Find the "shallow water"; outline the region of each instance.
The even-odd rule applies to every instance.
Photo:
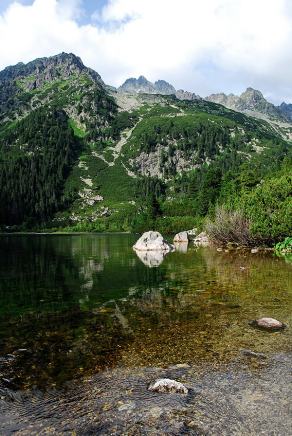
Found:
[[[261,373],[265,370],[272,380],[275,356],[282,356],[280,368],[286,368],[292,343],[290,327],[282,332],[269,333],[253,329],[249,324],[250,320],[264,316],[274,317],[292,326],[292,265],[270,254],[253,254],[241,252],[218,252],[214,250],[189,248],[162,256],[142,255],[138,257],[131,248],[137,236],[125,235],[94,235],[0,236],[0,385],[3,396],[3,432],[8,435],[9,428],[16,429],[18,423],[9,417],[10,401],[18,411],[21,403],[20,422],[28,422],[29,428],[43,421],[54,426],[59,419],[47,412],[55,404],[61,420],[65,422],[66,407],[62,409],[59,403],[66,404],[70,400],[81,413],[76,412],[76,428],[82,428],[81,416],[85,416],[88,424],[90,407],[86,409],[89,398],[100,389],[100,405],[104,418],[99,417],[100,432],[115,432],[114,427],[119,428],[117,413],[126,414],[130,422],[140,417],[148,382],[162,371],[194,384],[194,376],[210,392],[211,383],[217,383],[226,391],[229,376],[241,386],[248,375],[235,376],[248,369],[254,379],[250,386],[260,383]],[[171,397],[169,407],[180,415],[187,414],[185,400]],[[160,430],[172,434],[179,434],[193,427],[175,429],[178,421],[174,420],[173,429],[167,430],[168,423],[175,418],[168,417]],[[116,402],[106,406],[106,380],[114,386]],[[162,398],[151,397],[151,409],[159,407],[167,417],[167,406],[160,403]],[[212,435],[211,418],[200,427],[199,421],[192,425],[200,430],[192,434],[204,434],[204,424]],[[205,418],[220,413],[196,404],[198,414],[205,408]],[[249,357],[244,354],[245,349],[264,354],[265,359]],[[131,383],[139,393],[141,400],[131,399]],[[288,391],[288,370],[284,369],[283,389]],[[184,373],[176,374],[173,365],[185,364]],[[234,413],[236,423],[240,435],[242,415]],[[63,389],[77,392],[66,397]],[[217,425],[215,433],[225,434]],[[39,407],[38,414],[31,406]],[[123,409],[124,401],[130,404]]]

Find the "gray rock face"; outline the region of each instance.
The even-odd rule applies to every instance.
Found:
[[[202,100],[202,98],[198,95],[194,93],[187,91],[185,91],[181,89],[178,89],[175,94],[178,99],[183,100]]]
[[[287,121],[287,117],[281,109],[281,107],[274,106],[274,105],[266,100],[261,92],[250,87],[239,96],[232,94],[227,95],[223,93],[213,94],[205,98],[205,100],[220,104],[230,109],[245,113],[256,112],[266,115],[271,118],[283,121]]]
[[[186,394],[188,393],[188,389],[181,383],[171,379],[159,379],[149,385],[148,389],[149,391],[161,393],[175,393]]]
[[[274,331],[283,329],[287,326],[283,323],[275,319],[267,317],[265,317],[252,321],[252,323],[251,324],[262,329]]]
[[[168,95],[175,95],[178,99],[183,100],[199,100],[202,98],[194,93],[182,90],[176,90],[173,85],[164,80],[158,80],[154,83],[147,80],[144,76],[140,76],[138,79],[134,78],[130,78],[125,81],[118,89],[119,92],[130,93],[134,94],[137,93],[155,94]]]
[[[164,95],[168,95],[175,94],[176,92],[175,88],[170,84],[167,82],[163,80],[159,80],[154,83],[154,86],[157,92]]]
[[[143,76],[140,76],[138,79],[134,78],[130,78],[125,81],[123,85],[122,85],[117,89],[121,92],[132,93],[151,93],[149,94],[156,93],[156,91],[155,86]]]
[[[27,90],[31,90],[36,89],[44,85],[45,83],[60,79],[65,79],[73,75],[79,75],[84,73],[94,82],[104,87],[104,83],[98,73],[87,67],[85,67],[80,58],[71,53],[62,53],[57,55],[45,58],[40,58],[26,64],[20,63],[14,66],[9,66],[0,72],[0,82],[3,81],[19,80],[24,79],[21,83]]]
[[[141,236],[133,247],[135,250],[140,251],[154,251],[158,250],[168,252],[174,250],[174,246],[173,245],[168,243],[159,232],[153,231],[148,231],[150,232],[146,232]]]

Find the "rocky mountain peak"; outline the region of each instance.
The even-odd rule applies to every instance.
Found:
[[[145,76],[142,75],[141,74],[137,80],[137,83],[140,85],[149,85],[151,82],[148,81]]]
[[[207,97],[206,96],[206,100],[221,104],[226,107],[240,112],[245,112],[255,116],[261,118],[265,116],[273,120],[283,121],[287,121],[289,118],[283,109],[283,108],[275,106],[271,103],[266,100],[261,91],[255,89],[251,87],[249,87],[239,96],[232,94],[227,95],[223,93],[213,94]],[[288,110],[289,114],[291,112]],[[292,108],[291,111],[292,114]]]
[[[143,76],[142,75],[137,78],[130,78],[125,81],[118,89],[120,92],[133,93],[155,93],[155,89],[154,85]]]
[[[248,87],[245,92],[243,92],[240,96],[240,98],[248,104],[252,106],[254,106],[258,104],[260,102],[267,102],[264,97],[261,91],[253,89],[254,88]]]
[[[22,84],[20,85],[29,91],[41,87],[47,82],[51,82],[55,80],[64,80],[73,75],[79,75],[84,73],[92,80],[103,86],[104,84],[99,74],[93,70],[85,66],[79,57],[71,53],[62,52],[62,53],[49,57],[39,58],[26,64],[20,63],[6,68],[0,72],[0,82],[12,82],[17,81]]]
[[[167,95],[175,94],[176,92],[175,88],[169,83],[167,81],[163,80],[157,80],[154,84],[155,88],[159,93]]]
[[[170,83],[164,80],[160,79],[153,83],[147,80],[144,76],[140,76],[138,79],[134,78],[130,78],[125,81],[118,89],[119,92],[131,93],[135,94],[136,93],[159,94],[164,95],[175,95],[178,99],[185,100],[196,100],[201,99],[201,97],[191,92],[185,91],[181,89],[177,91]]]

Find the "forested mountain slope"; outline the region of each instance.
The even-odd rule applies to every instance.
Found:
[[[291,144],[269,123],[226,108],[221,105],[203,100],[179,100],[173,95],[121,93],[106,87],[98,74],[84,66],[80,59],[71,54],[63,54],[7,68],[0,74],[0,157],[1,205],[0,224],[3,229],[38,229],[43,228],[81,230],[142,230],[153,227],[166,231],[177,231],[201,222],[208,215],[212,215],[217,203],[239,208],[244,198],[252,215],[252,196],[267,185],[274,190],[273,179],[282,180],[285,187],[277,202],[275,215],[283,213],[278,208],[285,207],[285,225],[281,226],[278,219],[272,239],[280,238],[286,233],[291,223],[288,216],[291,205]]]

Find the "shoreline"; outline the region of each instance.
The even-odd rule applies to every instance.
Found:
[[[258,353],[247,355],[240,351],[236,362],[216,366],[208,365],[200,368],[181,363],[164,368],[159,367],[117,368],[105,370],[81,381],[70,381],[67,387],[61,391],[54,390],[42,393],[38,391],[7,393],[7,399],[2,399],[0,403],[1,416],[0,427],[2,433],[7,434],[20,431],[22,435],[36,435],[47,431],[51,434],[64,434],[68,432],[130,435],[147,433],[152,434],[206,434],[210,435],[225,434],[255,434],[276,432],[280,435],[290,434],[292,419],[288,409],[292,393],[289,381],[292,358],[292,353],[281,353],[263,356]],[[187,394],[149,392],[148,387],[153,380],[166,377],[180,381],[189,389]]]

